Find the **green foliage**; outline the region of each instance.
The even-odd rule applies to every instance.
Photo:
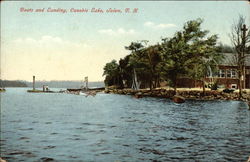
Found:
[[[131,87],[132,83],[132,79],[133,75],[132,77],[133,66],[130,64],[129,63],[129,62],[131,55],[128,55],[126,56],[122,59],[120,59],[119,64],[120,71],[120,75],[122,79],[123,86],[127,87]]]
[[[132,42],[129,46],[125,46],[126,51],[127,50],[130,50],[134,52],[135,52],[140,49],[144,47],[141,42]]]
[[[215,35],[208,36],[209,31],[201,29],[202,19],[189,21],[183,25],[183,30],[176,32],[172,38],[163,38],[161,44],[152,45],[148,45],[148,41],[145,40],[131,43],[130,45],[125,47],[125,49],[130,50],[131,54],[128,55],[120,60],[118,65],[115,60],[105,65],[104,70],[104,75],[106,76],[105,83],[109,85],[118,84],[124,86],[131,87],[133,75],[133,70],[135,69],[138,79],[141,83],[142,87],[146,88],[147,87],[154,88],[159,86],[160,81],[164,80],[168,81],[169,85],[176,87],[177,83],[177,79],[183,76],[187,76],[197,80],[203,79],[208,73],[208,71],[215,71],[222,57],[219,53],[220,48],[216,46],[218,37]]]
[[[148,87],[152,88],[153,87],[157,87],[158,84],[159,86],[160,76],[160,69],[162,61],[162,57],[160,51],[161,51],[161,47],[158,45],[153,45],[155,46],[151,46],[145,47],[132,54],[129,62],[135,69],[138,75],[138,77],[144,87]]]
[[[112,60],[111,62],[107,63],[104,67],[104,71],[103,76],[106,76],[105,81],[105,85],[118,85],[120,81],[119,74],[119,66],[116,61],[117,60]]]
[[[163,39],[162,45],[164,49],[164,53],[163,55],[166,63],[164,68],[165,72],[166,79],[170,79],[172,83],[176,86],[176,82],[179,77],[184,76],[188,76],[194,79],[198,80],[204,78],[207,74],[208,68],[214,69],[218,63],[222,56],[218,54],[216,46],[217,35],[207,36],[208,32],[207,30],[201,30],[201,25],[203,21],[200,19],[189,21],[184,25],[183,31],[176,32],[173,38],[167,38]]]
[[[213,85],[212,83],[211,90],[217,90],[218,86],[218,83],[216,81]]]

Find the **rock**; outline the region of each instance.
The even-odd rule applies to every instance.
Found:
[[[167,91],[165,89],[161,89],[161,92],[164,93]]]
[[[124,94],[124,91],[122,90],[118,90],[119,95],[120,94]]]
[[[234,92],[234,89],[227,89],[229,88],[225,89],[222,91],[225,93],[230,93]]]
[[[225,99],[221,96],[216,96],[218,97],[214,97],[217,99]]]
[[[158,96],[156,97],[162,97],[164,96],[160,93],[156,95]]]
[[[185,102],[185,98],[181,96],[177,95],[176,94],[173,98],[173,101],[176,103],[184,103]]]
[[[142,92],[138,92],[137,95],[142,95],[143,93]]]
[[[190,96],[189,98],[191,99],[195,99],[195,96],[191,95]]]

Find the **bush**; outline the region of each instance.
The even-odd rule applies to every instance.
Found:
[[[211,90],[217,90],[218,89],[218,85],[216,81],[215,83],[211,85]]]

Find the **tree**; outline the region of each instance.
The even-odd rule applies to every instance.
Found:
[[[165,76],[165,79],[168,80],[170,86],[174,87],[174,88],[176,92],[177,84],[177,79],[182,75],[186,74],[185,63],[185,62],[187,59],[187,53],[184,51],[187,51],[188,46],[185,42],[183,36],[181,32],[177,32],[173,38],[169,38],[163,39],[163,43],[162,44],[163,50],[164,66],[163,68]]]
[[[146,87],[147,83],[148,84],[151,90],[159,85],[160,77],[160,64],[162,61],[162,59],[160,53],[161,47],[158,45],[154,45],[146,47],[145,47],[139,50],[130,57],[130,64],[132,64],[138,73],[138,77],[142,84],[143,85]]]
[[[219,43],[218,47],[217,45],[218,51],[218,52],[223,53],[233,53],[234,51],[233,47],[225,44]]]
[[[174,87],[176,92],[177,82],[180,77],[190,77],[196,80],[202,80],[203,86],[203,92],[205,92],[205,78],[208,74],[208,71],[215,71],[217,68],[219,63],[222,58],[221,51],[231,51],[230,47],[222,45],[216,46],[218,37],[215,35],[208,36],[209,31],[201,29],[202,19],[198,19],[189,21],[184,24],[183,30],[176,32],[172,38],[164,38],[162,43],[148,46],[148,40],[133,42],[128,46],[125,46],[125,49],[130,50],[130,54],[119,60],[119,65],[113,60],[104,67],[105,82],[109,85],[117,84],[116,85],[131,87],[134,73],[135,72],[137,73],[137,77],[143,88],[150,87],[150,89],[157,87],[162,79],[167,80],[170,86]],[[248,46],[247,50],[250,50]]]
[[[116,61],[117,60],[112,60],[111,62],[107,63],[106,64],[103,69],[104,71],[103,76],[105,76],[105,84],[109,86],[112,85],[120,85],[121,80],[120,77],[119,70],[119,66]]]
[[[158,45],[151,46],[146,49],[145,54],[146,52],[146,57],[145,59],[150,68],[150,73],[152,78],[150,82],[150,89],[154,88],[158,87],[160,83],[161,67],[162,57],[161,53],[162,49],[160,45],[156,44]]]
[[[128,58],[129,58],[126,66],[128,68],[125,68],[130,70],[130,72],[129,72],[131,77],[127,77],[132,80],[131,81],[127,81],[127,83],[131,83],[132,86],[132,81],[134,76],[132,75],[134,75],[134,71],[138,71],[140,67],[140,63],[138,58],[137,57],[138,55],[144,47],[143,42],[147,43],[147,41],[141,41],[139,42],[130,42],[132,43],[128,46],[125,46],[125,50],[126,49],[131,51],[131,53]],[[144,74],[140,71],[139,74],[142,75]]]
[[[203,79],[203,89],[205,92],[204,79],[208,71],[208,67],[215,63],[219,58],[216,52],[216,46],[217,36],[213,35],[209,37],[206,35],[210,32],[206,30],[201,30],[201,25],[203,21],[201,18],[196,20],[188,21],[184,26],[182,31],[178,31],[173,38],[167,38],[163,39],[163,43],[162,44],[164,51],[165,64],[164,69],[166,77],[170,82],[176,91],[178,78],[185,76],[190,76],[196,79]]]
[[[131,87],[132,85],[132,79],[133,75],[132,77],[133,66],[130,64],[129,63],[129,62],[131,55],[129,55],[125,56],[126,57],[120,59],[119,62],[120,73],[123,85],[123,86],[127,87]]]
[[[131,50],[129,51],[135,52],[144,47],[141,42],[130,42],[132,43],[128,46],[125,46],[126,51],[127,50]]]
[[[212,71],[212,73],[217,70],[219,62],[223,59],[223,55],[222,54],[218,52],[218,47],[216,47],[217,35],[213,35],[205,39],[200,39],[195,41],[191,46],[191,49],[194,49],[194,56],[190,59],[188,61],[188,75],[192,78],[198,80],[202,80],[203,94],[205,94],[205,79]]]
[[[239,98],[243,97],[242,96],[242,88],[244,88],[245,84],[245,64],[247,55],[249,58],[250,34],[249,29],[247,33],[247,29],[245,23],[245,18],[241,15],[240,14],[238,21],[233,24],[232,27],[230,37],[232,43],[235,51],[235,61],[238,68],[237,70],[238,72],[238,80],[239,94]]]

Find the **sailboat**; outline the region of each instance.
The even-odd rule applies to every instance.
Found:
[[[79,91],[79,95],[82,95],[86,97],[91,96],[95,96],[96,95],[96,91],[90,91],[89,87],[88,86],[88,77],[89,76],[85,77],[85,79],[83,83],[85,84],[82,86],[80,93]]]
[[[134,74],[132,83],[132,87],[130,87],[134,90],[138,90],[140,87],[140,83],[138,82],[136,72],[134,68],[133,70]]]

